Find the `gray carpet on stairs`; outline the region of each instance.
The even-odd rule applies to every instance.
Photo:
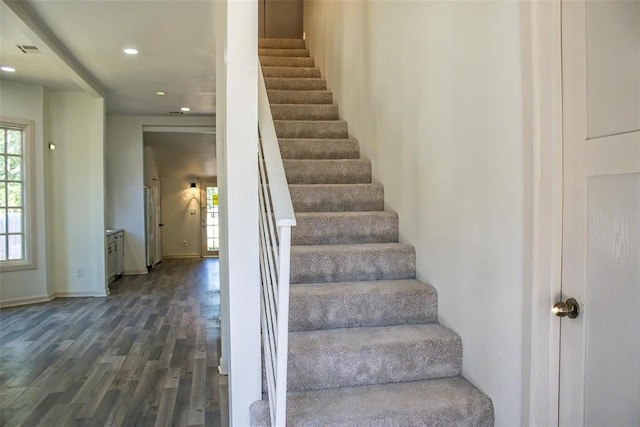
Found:
[[[302,40],[284,39],[260,39],[259,53],[283,161],[298,225],[292,230],[287,413],[287,426],[491,426],[494,421],[492,400],[460,375],[463,355],[461,336],[438,323],[437,292],[433,286],[415,279],[416,255],[413,246],[399,243],[399,222],[396,212],[384,211],[384,186],[372,182],[371,163],[360,157],[358,140],[349,137],[348,126],[340,117],[332,95]],[[252,427],[270,427],[268,397],[264,399],[256,402],[250,408]]]

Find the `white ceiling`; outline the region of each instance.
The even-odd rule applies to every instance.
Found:
[[[107,114],[137,115],[165,115],[184,106],[191,108],[190,115],[212,115],[215,110],[215,37],[213,8],[214,0],[179,0],[159,1],[109,0],[58,1],[44,0],[23,0],[67,49],[98,81],[106,89]],[[125,55],[122,50],[127,47],[134,47],[140,51],[136,56]],[[167,91],[167,96],[157,97],[155,92],[160,90]]]
[[[215,133],[167,132],[161,132],[145,131],[143,135],[144,146],[152,148],[155,163],[160,177],[192,178],[217,177],[215,153]]]
[[[164,116],[188,106],[191,110],[184,116],[215,115],[215,57],[214,0],[17,0],[0,0],[0,65],[10,65],[16,69],[15,73],[1,73],[0,80],[12,80],[41,85],[53,90],[82,90],[87,88],[74,72],[73,65],[78,66],[85,75],[105,97],[108,115]],[[213,134],[165,133],[145,132],[145,145],[152,146],[162,176],[215,176],[215,144]],[[42,54],[23,54],[16,45],[37,45]],[[139,54],[135,56],[124,55],[123,49],[128,47],[138,48]],[[165,91],[167,95],[157,96],[155,91]]]

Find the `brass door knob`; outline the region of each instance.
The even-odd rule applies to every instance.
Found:
[[[553,305],[552,310],[553,314],[559,317],[567,317],[573,319],[578,317],[579,313],[579,304],[574,298],[570,298],[563,302],[558,302]]]

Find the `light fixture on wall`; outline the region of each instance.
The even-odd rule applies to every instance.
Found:
[[[190,195],[192,196],[196,196],[197,192],[196,182],[191,182],[190,187]]]

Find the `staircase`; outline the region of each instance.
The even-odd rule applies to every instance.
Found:
[[[360,158],[358,141],[348,136],[347,122],[339,119],[338,110],[303,40],[261,39],[259,52],[275,125],[298,225],[292,233],[287,413],[287,426],[479,426],[494,425],[492,400],[462,377],[462,342],[458,335],[438,323],[437,294],[433,286],[415,280],[415,249],[398,241],[398,218],[396,212],[384,211],[383,185],[371,183],[371,163]],[[266,397],[251,406],[252,427],[270,426],[267,395]]]

